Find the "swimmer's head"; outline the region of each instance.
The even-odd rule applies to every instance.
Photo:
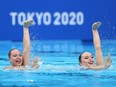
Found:
[[[80,66],[84,66],[89,67],[94,65],[94,59],[91,53],[87,52],[83,52],[79,57],[79,64]]]
[[[10,50],[8,54],[9,60],[11,62],[12,66],[18,66],[22,65],[23,61],[22,55],[21,55],[19,50],[17,49],[13,49],[11,50]]]

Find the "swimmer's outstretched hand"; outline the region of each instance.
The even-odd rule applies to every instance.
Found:
[[[40,61],[38,57],[35,57],[33,60],[31,67],[33,69],[38,69],[43,62],[44,61]]]
[[[111,58],[110,57],[110,53],[109,53],[106,59],[105,66],[107,68],[109,68],[111,66],[112,62]]]
[[[92,29],[95,30],[96,30],[101,26],[101,22],[98,21],[98,22],[93,23],[92,25]]]

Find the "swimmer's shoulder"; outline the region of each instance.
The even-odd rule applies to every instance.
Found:
[[[6,70],[25,70],[25,67],[23,66],[18,67],[20,66],[7,66],[3,69]]]
[[[13,69],[13,66],[7,66],[2,69],[6,70]]]

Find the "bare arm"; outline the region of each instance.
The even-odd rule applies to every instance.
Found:
[[[29,32],[28,28],[24,28],[24,31],[23,36],[24,34],[23,39],[23,43],[24,47],[23,54],[24,61],[23,62],[24,66],[28,65],[30,62],[30,41]]]

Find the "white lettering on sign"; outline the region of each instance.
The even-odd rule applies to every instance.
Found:
[[[19,25],[23,25],[23,22],[28,19],[33,19],[35,20],[33,24],[36,25],[40,25],[38,26],[42,25],[46,25],[47,26],[52,24],[56,26],[64,25],[62,26],[69,25],[82,25],[84,22],[84,16],[83,12],[79,11],[80,12],[55,12],[52,14],[49,12],[26,12],[28,13],[22,12],[10,12],[11,20],[12,25],[14,26],[18,24]]]

